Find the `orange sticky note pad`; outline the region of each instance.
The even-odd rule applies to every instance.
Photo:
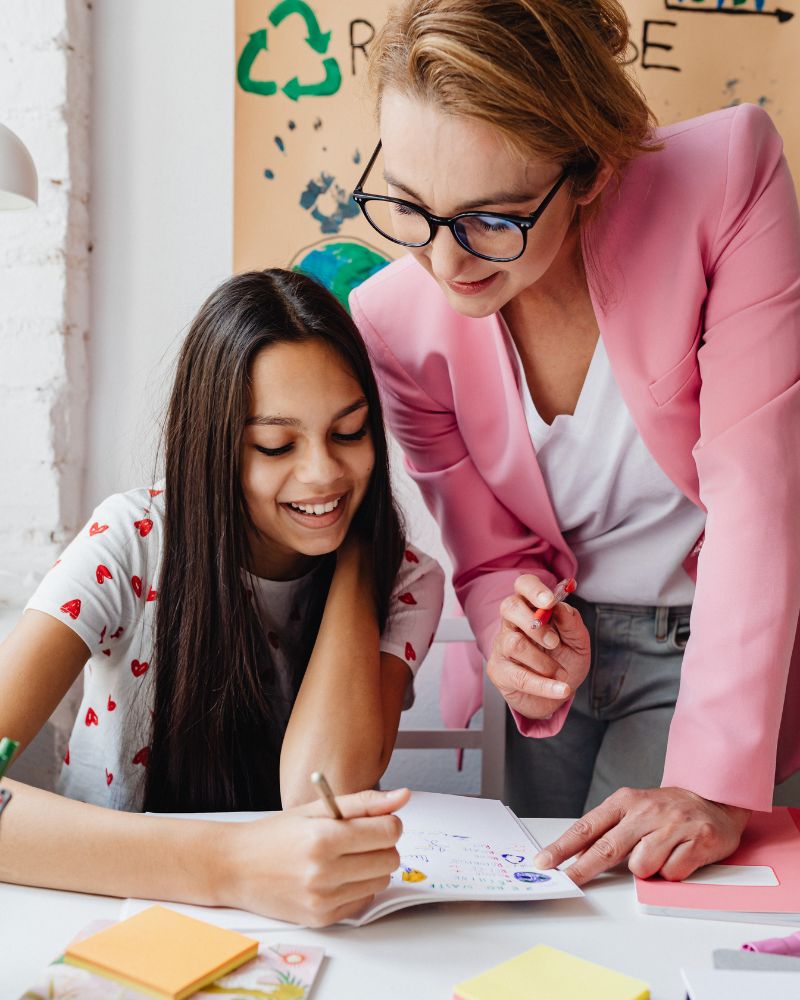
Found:
[[[161,1000],[183,1000],[258,955],[258,942],[241,934],[188,917],[164,907],[155,906],[68,947],[64,956],[65,962],[115,980]]]

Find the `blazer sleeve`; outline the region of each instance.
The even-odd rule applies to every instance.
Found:
[[[387,423],[404,451],[406,468],[419,487],[425,503],[439,525],[445,546],[454,564],[453,585],[484,657],[488,658],[499,624],[499,605],[512,591],[519,573],[535,573],[551,588],[557,582],[551,568],[553,555],[552,545],[537,537],[501,504],[476,468],[461,437],[455,414],[428,394],[397,359],[368,315],[357,288],[349,297],[352,314],[366,342],[378,377]],[[561,707],[549,720],[529,720],[514,713],[520,731],[529,736],[549,736],[560,730],[571,702]]]
[[[732,118],[723,205],[712,249],[702,338],[698,356],[700,375],[700,436],[693,453],[708,521],[699,561],[690,640],[683,660],[681,688],[670,733],[663,784],[688,788],[709,799],[759,810],[771,808],[779,730],[800,605],[800,542],[797,513],[800,489],[800,224],[793,184],[776,130],[762,109],[743,105]]]

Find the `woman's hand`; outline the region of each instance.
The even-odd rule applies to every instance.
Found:
[[[401,863],[396,845],[402,831],[402,821],[392,814],[409,800],[408,789],[385,792],[369,790],[336,798],[345,820],[330,819],[323,802],[313,802],[252,823],[228,824],[222,849],[227,875],[220,886],[220,905],[243,907],[251,911],[313,927],[326,926],[358,911],[390,883],[390,875]]]
[[[532,627],[535,609],[552,607],[554,598],[551,590],[534,575],[521,575],[515,582],[515,593],[500,603],[501,628],[495,639],[487,667],[488,675],[510,707],[529,719],[547,719],[571,696],[587,675],[590,664],[590,644],[589,635],[577,610],[564,603],[556,604],[549,625],[536,629]]]
[[[700,867],[727,857],[737,848],[750,814],[748,809],[713,802],[685,789],[669,787],[643,790],[624,788],[616,792],[574,824],[556,841],[543,849],[534,860],[535,867],[553,868],[574,855],[580,856],[565,872],[580,886],[628,857],[628,869],[642,879],[657,874],[670,881],[678,881],[687,877]]]

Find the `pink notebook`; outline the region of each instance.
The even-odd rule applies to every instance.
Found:
[[[713,919],[800,925],[800,809],[775,807],[771,813],[753,813],[738,849],[723,862],[705,867],[683,882],[669,882],[659,878],[635,879],[637,898],[643,911],[655,914],[703,917]]]

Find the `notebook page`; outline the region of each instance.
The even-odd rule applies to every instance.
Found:
[[[464,899],[475,900],[524,900],[562,898],[583,894],[563,872],[535,870],[531,862],[540,847],[513,813],[498,800],[475,799],[436,793],[417,792],[399,814],[405,827],[398,845],[401,863],[388,888],[377,895],[371,904],[358,914],[341,922],[361,925],[402,907],[427,902]]]

